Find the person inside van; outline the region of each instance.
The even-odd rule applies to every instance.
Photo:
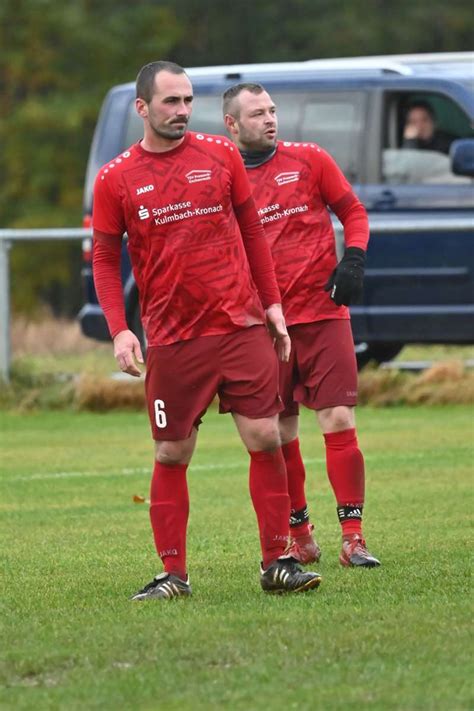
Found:
[[[402,148],[437,151],[443,153],[448,154],[453,137],[446,133],[437,129],[435,112],[432,107],[427,101],[422,100],[418,100],[411,103],[408,107],[404,124]]]

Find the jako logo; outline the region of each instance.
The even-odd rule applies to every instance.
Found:
[[[211,179],[211,170],[193,170],[188,172],[185,177],[187,178],[189,183],[193,183],[198,182],[209,180]]]
[[[138,213],[140,220],[143,220],[149,218],[150,216],[149,210],[142,205],[141,205],[139,210]]]
[[[288,183],[295,182],[299,180],[300,174],[298,170],[294,172],[284,172],[279,174],[274,177],[274,179],[277,183],[280,186]]]
[[[136,194],[139,195],[149,192],[153,190],[154,190],[154,185],[151,184],[149,185],[137,188]]]

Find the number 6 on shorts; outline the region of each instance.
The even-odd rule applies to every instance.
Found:
[[[163,400],[159,399],[155,399],[154,402],[155,421],[158,428],[165,428],[167,425],[167,420],[165,410],[165,405]]]

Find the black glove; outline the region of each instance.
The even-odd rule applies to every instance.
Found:
[[[331,275],[324,289],[326,292],[331,291],[330,296],[337,306],[348,305],[360,302],[362,297],[365,259],[365,251],[357,247],[348,247],[345,252],[343,257]]]

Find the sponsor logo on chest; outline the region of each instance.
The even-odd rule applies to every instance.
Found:
[[[274,176],[274,179],[279,186],[298,181],[300,177],[300,171],[294,171],[292,172],[282,172]]]
[[[212,174],[211,170],[200,170],[196,169],[188,172],[185,176],[190,184],[198,182],[206,181],[211,180]]]

